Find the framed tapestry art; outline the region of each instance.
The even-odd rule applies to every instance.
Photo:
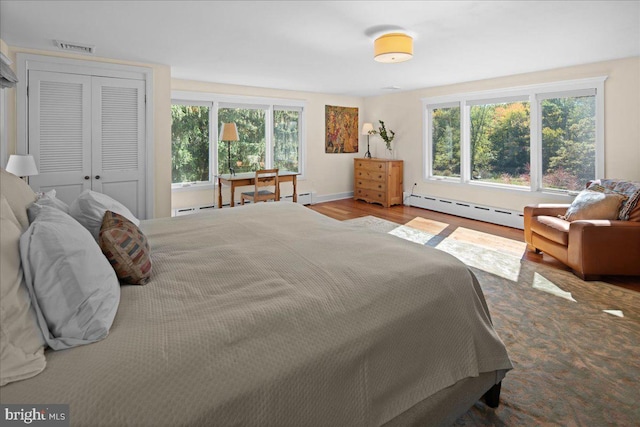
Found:
[[[358,152],[358,122],[358,108],[325,105],[325,153],[353,153]]]

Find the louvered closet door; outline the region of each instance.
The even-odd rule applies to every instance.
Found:
[[[56,188],[57,197],[70,204],[84,189],[91,189],[91,76],[38,71],[29,71],[29,152],[36,159],[39,175],[30,177],[29,183],[35,191],[46,191]]]
[[[92,138],[93,142],[92,161],[93,189],[108,195],[124,204],[137,218],[146,218],[145,181],[145,125],[144,82],[139,80],[93,77],[92,84],[92,111],[93,117]]]
[[[30,177],[30,184],[35,191],[56,190],[57,197],[69,204],[86,188],[104,193],[124,204],[137,218],[146,219],[145,165],[145,84],[142,80],[111,78],[43,71],[29,71],[29,153],[35,156],[40,175]]]

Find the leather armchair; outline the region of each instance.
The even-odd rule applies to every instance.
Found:
[[[569,222],[557,217],[565,213],[570,204],[546,204],[526,206],[524,210],[524,220],[525,240],[530,251],[547,253],[570,267],[575,274],[584,280],[596,280],[603,275],[640,275],[640,223],[638,219],[640,211],[640,202],[627,221],[611,220],[580,220]]]

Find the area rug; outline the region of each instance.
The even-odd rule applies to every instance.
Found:
[[[437,224],[418,218],[402,226],[374,217],[364,217],[346,222],[378,232],[385,232],[407,240],[451,253],[467,264],[477,276],[486,298],[495,328],[505,344],[514,366],[503,381],[500,406],[494,410],[479,401],[453,425],[462,426],[640,426],[640,293],[597,281],[584,282],[569,272],[521,259],[525,249],[523,243],[462,228],[440,234]]]

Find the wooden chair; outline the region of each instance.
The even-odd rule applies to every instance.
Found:
[[[259,170],[255,172],[255,180],[254,191],[246,192],[241,193],[241,204],[244,205],[245,199],[253,202],[273,200],[274,201],[279,201],[280,197],[279,184],[278,169],[266,169],[264,170]],[[275,190],[271,191],[263,188],[270,187],[273,186]]]

